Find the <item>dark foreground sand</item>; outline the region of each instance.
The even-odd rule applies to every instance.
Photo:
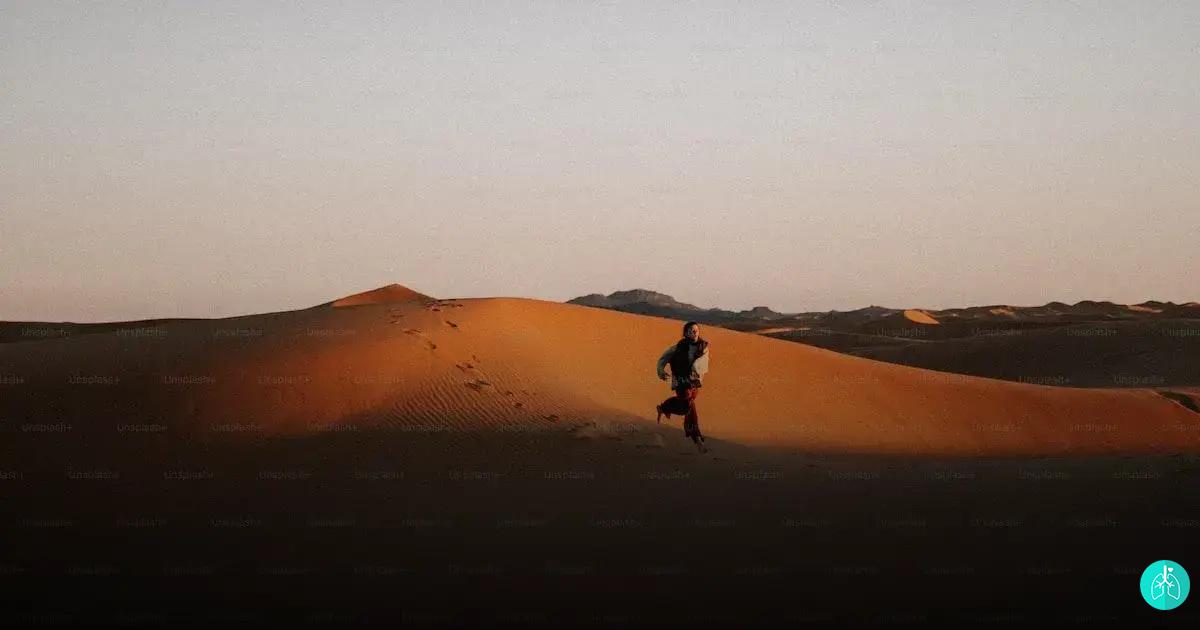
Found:
[[[699,458],[672,428],[661,449],[639,448],[616,436],[596,438],[530,433],[425,434],[350,433],[181,452],[149,447],[158,438],[126,439],[70,466],[38,454],[35,434],[7,441],[3,459],[22,477],[7,480],[0,599],[7,621],[94,621],[111,617],[149,623],[200,620],[221,624],[283,620],[437,625],[498,621],[550,626],[627,623],[701,625],[917,625],[945,619],[989,628],[1050,621],[1075,628],[1109,623],[1138,628],[1164,619],[1197,621],[1193,605],[1163,614],[1142,603],[1136,582],[1145,565],[1163,557],[1200,567],[1196,543],[1200,522],[1195,496],[1200,470],[1196,456],[993,459],[948,459],[755,453],[717,443],[714,458]],[[455,455],[437,464],[421,454],[430,451]]]

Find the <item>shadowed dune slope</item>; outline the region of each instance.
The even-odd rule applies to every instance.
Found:
[[[466,432],[480,429],[585,432],[618,426],[653,428],[653,408],[670,390],[654,376],[654,361],[665,346],[680,337],[680,321],[522,298],[481,298],[366,305],[352,309],[312,309],[225,319],[168,323],[155,335],[133,336],[111,333],[0,346],[0,419],[23,430],[66,423],[69,435],[110,434],[135,426],[162,425],[164,433],[198,439],[234,439],[377,427],[406,432]],[[706,327],[702,335],[712,343],[712,369],[698,398],[702,428],[714,438],[752,445],[821,451],[974,454],[978,455],[1200,451],[1200,415],[1149,389],[1095,390],[1050,387],[955,375],[873,361],[749,333]]]
[[[1048,328],[980,328],[981,333],[971,337],[927,341],[923,338],[896,339],[826,335],[804,338],[804,342],[869,358],[910,366],[968,375],[1026,382],[1083,387],[1147,387],[1176,386],[1200,383],[1200,321],[1192,319],[1165,319],[1145,321],[1116,321],[1099,324],[1092,323]]]

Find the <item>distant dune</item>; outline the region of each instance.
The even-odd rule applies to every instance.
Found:
[[[936,325],[940,323],[940,322],[927,312],[922,310],[912,309],[904,311],[903,315],[907,320],[921,324]]]
[[[632,438],[654,442],[653,405],[670,392],[653,374],[653,362],[664,345],[679,337],[679,321],[522,298],[404,299],[423,295],[395,285],[329,303],[358,304],[359,309],[321,308],[224,319],[168,322],[137,334],[119,331],[0,345],[0,374],[6,381],[0,416],[31,424],[69,423],[74,435],[110,435],[122,425],[157,422],[196,440],[221,440],[266,435],[300,435],[359,427],[458,433],[474,430],[550,430],[592,438],[629,431]],[[1200,450],[1200,432],[1179,429],[1200,425],[1200,415],[1150,389],[1094,390],[1059,388],[954,375],[874,361],[753,334],[707,326],[703,334],[713,345],[713,370],[699,397],[702,427],[715,438],[747,445],[821,451],[974,454],[1134,453]]]

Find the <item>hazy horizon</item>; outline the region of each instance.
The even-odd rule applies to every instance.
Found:
[[[1049,7],[1027,3],[765,3],[741,10],[714,3],[650,6],[610,2],[591,5],[391,3],[253,5],[169,2],[148,6],[31,2],[0,5],[0,186],[0,320],[85,321],[228,316],[299,308],[395,282],[438,297],[520,296],[561,301],[587,294],[645,287],[699,306],[741,310],[764,305],[783,312],[848,310],[869,305],[933,309],[977,305],[1198,300],[1196,238],[1200,231],[1200,3],[1125,3],[1076,0]]]

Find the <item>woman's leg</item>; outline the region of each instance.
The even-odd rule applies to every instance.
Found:
[[[669,416],[673,414],[684,415],[688,413],[689,405],[686,388],[680,388],[676,390],[676,394],[664,400],[658,407],[659,412]]]
[[[685,414],[684,424],[685,436],[690,438],[698,444],[703,442],[703,437],[700,431],[698,423],[698,413],[696,407],[695,400],[698,394],[698,388],[689,388],[685,394],[685,399],[687,403],[687,410]]]

